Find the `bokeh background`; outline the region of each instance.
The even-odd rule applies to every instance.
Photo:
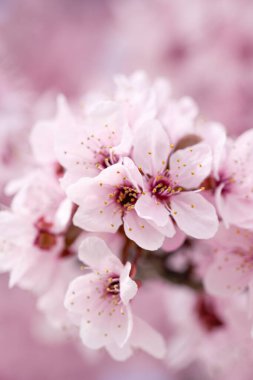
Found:
[[[115,73],[130,73],[138,69],[144,69],[151,77],[164,76],[170,80],[175,96],[190,95],[198,102],[203,118],[220,121],[224,124],[231,135],[236,135],[253,126],[253,0],[10,0],[0,0],[0,149],[3,161],[6,147],[1,145],[1,140],[6,142],[6,124],[10,134],[24,129],[28,130],[38,118],[52,115],[54,111],[54,99],[57,93],[63,93],[74,102],[87,91],[106,87]],[[98,366],[95,356],[82,352],[73,342],[63,341],[44,329],[41,315],[36,309],[36,302],[31,295],[18,289],[8,290],[8,277],[1,274],[0,281],[0,380],[63,380],[106,379],[155,380],[204,380],[209,378],[208,372],[201,363],[192,363],[185,370],[173,371],[168,364],[157,361],[140,354],[123,364],[116,363],[101,353]],[[22,134],[23,141],[17,136],[17,144],[20,150],[24,150],[27,142],[26,135]],[[12,173],[1,171],[0,177],[6,179]],[[22,168],[16,167],[17,173]]]

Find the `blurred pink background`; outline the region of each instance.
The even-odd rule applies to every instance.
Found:
[[[172,82],[175,95],[192,95],[199,105],[203,117],[223,122],[230,133],[236,135],[253,126],[253,2],[249,0],[176,0],[0,0],[0,109],[10,115],[12,111],[10,104],[14,98],[17,108],[26,114],[26,124],[32,123],[35,105],[40,97],[62,92],[74,100],[86,91],[106,86],[116,72],[129,73],[137,69],[144,69],[152,76],[164,75]],[[114,362],[102,353],[98,365],[94,358],[88,358],[71,342],[42,342],[35,330],[35,326],[40,316],[36,310],[35,301],[31,295],[18,289],[8,290],[8,277],[0,275],[0,380],[45,380],[91,379],[170,380],[204,380],[209,378],[199,363],[175,375],[162,363],[141,354],[123,364]],[[41,113],[50,113],[47,106]],[[29,98],[24,99],[24,92]]]

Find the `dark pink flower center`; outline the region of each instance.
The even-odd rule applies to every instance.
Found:
[[[134,188],[130,185],[125,184],[121,186],[119,186],[114,194],[116,202],[117,203],[124,209],[129,211],[129,210],[133,209],[135,204],[137,201],[139,196],[139,192]]]
[[[119,161],[119,157],[116,154],[112,153],[105,149],[101,149],[98,153],[98,160],[96,164],[96,167],[100,170],[102,170],[118,162]]]
[[[36,229],[37,229],[37,233],[36,237],[34,241],[34,245],[38,247],[42,250],[49,250],[55,246],[57,242],[57,235],[49,230],[52,228],[52,223],[47,222],[43,219],[45,218],[40,218],[35,225]]]
[[[182,191],[183,189],[180,187],[175,187],[175,185],[170,179],[169,174],[166,173],[162,175],[158,175],[157,177],[151,179],[150,182],[150,190],[153,196],[155,196],[158,201],[162,202],[166,202],[169,200],[170,196]]]
[[[199,320],[206,331],[210,332],[218,328],[224,327],[224,323],[219,316],[216,311],[214,306],[211,302],[210,300],[204,298],[204,297],[200,297],[197,301],[195,306],[195,310],[199,319]]]
[[[110,277],[107,284],[106,291],[107,295],[118,295],[120,292],[120,282],[119,277]]]

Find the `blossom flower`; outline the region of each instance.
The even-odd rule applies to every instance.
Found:
[[[10,210],[2,211],[0,213],[1,236],[0,265],[2,271],[10,270],[10,286],[17,284],[25,288],[40,292],[45,289],[49,285],[56,270],[59,258],[67,255],[63,233],[68,227],[72,212],[72,205],[70,201],[66,199],[54,176],[50,173],[47,173],[40,170],[36,170],[23,180],[22,186],[13,199]]]
[[[217,236],[210,243],[214,253],[212,262],[207,270],[204,279],[206,290],[211,294],[223,297],[241,293],[247,290],[249,291],[250,309],[252,309],[251,300],[252,300],[253,278],[253,257],[252,253],[253,243],[253,236],[251,231],[232,226],[228,229],[222,224],[219,229]]]
[[[157,225],[147,218],[139,217],[135,209],[136,205],[143,196],[143,180],[141,174],[131,159],[125,157],[122,163],[115,164],[105,169],[97,176],[93,178],[82,178],[75,184],[69,187],[67,193],[70,199],[78,205],[79,207],[74,217],[74,223],[78,226],[88,231],[97,232],[116,232],[123,222],[126,236],[145,249],[152,250],[158,249],[162,245],[165,236],[172,237],[176,231],[169,217],[166,225],[161,226]]]
[[[42,311],[46,320],[48,327],[54,328],[54,332],[58,332],[59,337],[66,338],[66,335],[73,338],[77,336],[76,326],[74,326],[72,321],[69,317],[67,309],[64,306],[64,299],[70,282],[80,274],[80,270],[83,271],[87,269],[82,265],[81,267],[78,265],[79,261],[75,254],[70,255],[72,256],[65,257],[65,260],[59,260],[57,267],[57,273],[51,280],[50,285],[46,291],[39,295],[37,302],[37,308]],[[117,234],[101,233],[96,235],[96,237],[102,239],[113,253],[116,255],[121,251],[124,242],[122,236]],[[75,240],[71,246],[71,252],[73,253],[78,252],[79,247],[84,238],[90,237],[94,237],[94,233],[88,233],[82,232]]]
[[[185,368],[197,361],[208,367],[208,372],[214,374],[215,378],[222,380],[226,378],[236,379],[241,376],[240,373],[248,373],[247,367],[252,361],[252,339],[249,334],[250,326],[250,322],[245,311],[245,298],[239,298],[221,299],[204,294],[195,293],[189,289],[168,286],[167,291],[167,313],[168,323],[171,327],[172,333],[168,345],[168,353],[167,360],[168,366],[177,369]],[[180,312],[185,307],[185,313]],[[250,376],[241,377],[247,379],[251,377]],[[195,347],[194,351],[191,347]]]
[[[60,97],[58,103],[58,111],[56,119],[38,123],[32,131],[31,140],[35,155],[40,162],[54,162],[58,161],[66,171],[65,176],[62,180],[62,184],[66,187],[75,182],[82,177],[89,176],[93,177],[98,174],[102,170],[111,165],[118,162],[122,155],[127,155],[131,147],[132,138],[128,124],[119,105],[115,102],[110,100],[96,100],[83,112],[77,112],[77,115],[72,113],[65,99]]]
[[[162,357],[165,352],[165,347],[161,336],[142,320],[132,315],[130,302],[136,295],[138,288],[136,283],[131,277],[131,265],[128,261],[124,266],[121,262],[109,249],[102,239],[95,237],[91,237],[84,240],[79,251],[79,259],[91,269],[90,273],[79,277],[73,280],[70,285],[65,298],[65,306],[74,316],[80,326],[80,334],[83,344],[93,349],[105,347],[114,358],[120,360],[127,359],[132,353],[132,349],[139,347],[151,353],[156,357]]]
[[[117,75],[114,77],[115,89],[112,95],[116,102],[120,104],[124,111],[126,116],[128,119],[131,129],[135,129],[145,121],[156,118],[162,113],[165,106],[170,99],[171,89],[169,82],[163,78],[158,78],[153,81],[150,80],[144,71],[135,71],[131,76]]]
[[[226,145],[219,148],[223,150],[223,155],[220,155],[218,174],[215,185],[215,200],[218,211],[226,226],[234,225],[246,229],[253,229],[253,219],[248,210],[253,201],[253,183],[252,176],[249,175],[249,167],[251,167],[253,162],[252,145],[253,147],[253,130],[251,129],[241,135],[234,142],[228,141]]]
[[[159,226],[163,227],[167,225],[168,220],[170,224],[172,216],[180,229],[187,234],[196,238],[208,239],[215,235],[218,225],[218,221],[214,207],[208,202],[198,193],[201,189],[201,184],[211,171],[211,164],[212,160],[210,148],[207,144],[201,143],[182,149],[171,152],[173,145],[170,146],[169,139],[158,121],[153,121],[143,125],[135,134],[133,158],[135,162],[143,173],[146,181],[144,187],[145,195],[138,200],[135,207],[137,214],[144,219],[151,220]]]

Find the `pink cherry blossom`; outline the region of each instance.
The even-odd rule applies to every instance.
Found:
[[[79,277],[72,281],[67,292],[65,299],[65,306],[74,316],[80,326],[80,333],[83,344],[90,348],[95,349],[105,347],[114,358],[119,360],[123,360],[130,356],[133,348],[141,348],[159,357],[164,355],[164,343],[160,336],[150,327],[143,321],[136,317],[133,317],[131,309],[130,302],[136,295],[138,288],[134,280],[130,278],[131,269],[131,265],[128,261],[125,266],[121,262],[109,249],[102,239],[91,237],[84,240],[79,251],[79,259],[91,269],[90,273]]]
[[[58,112],[55,120],[50,120],[46,122],[41,122],[36,125],[31,136],[35,154],[41,162],[46,161],[53,162],[57,161],[65,168],[66,172],[62,182],[65,187],[85,176],[95,176],[102,170],[111,165],[118,162],[121,156],[128,154],[131,146],[131,135],[127,120],[124,117],[123,112],[118,104],[111,100],[98,100],[94,101],[83,111],[80,106],[76,113],[71,111],[65,99],[60,97],[58,103]]]
[[[177,144],[180,139],[185,137],[185,135],[193,133],[197,118],[198,114],[198,109],[195,103],[192,98],[188,97],[183,97],[179,99],[167,99],[166,105],[163,110],[160,116],[160,120],[164,126],[167,133],[170,138],[170,143]]]
[[[217,235],[210,243],[214,253],[213,257],[213,261],[210,265],[204,277],[206,289],[208,292],[217,296],[231,296],[234,294],[239,294],[247,290],[250,292],[250,300],[252,299],[253,279],[253,257],[252,253],[253,241],[253,236],[251,231],[241,229],[233,226],[228,229],[221,225]],[[249,306],[252,310],[252,305]]]
[[[114,77],[115,89],[113,97],[122,107],[129,121],[129,124],[132,129],[135,129],[145,121],[158,117],[168,103],[170,99],[171,90],[169,81],[164,78],[158,78],[153,81],[151,81],[146,73],[142,71],[135,71],[131,76],[117,75]]]
[[[252,145],[253,143],[253,130],[249,130],[233,141],[224,139],[224,132],[220,131],[217,136],[221,137],[217,145],[214,157],[213,178],[210,183],[210,189],[214,191],[215,199],[215,203],[219,214],[226,226],[235,225],[241,228],[248,229],[253,229],[253,220],[248,211],[253,201],[253,181],[249,173],[249,169],[253,163]]]
[[[52,174],[37,170],[25,179],[20,189],[17,193],[12,202],[11,209],[0,213],[1,237],[1,250],[0,266],[2,271],[10,271],[10,286],[17,284],[25,288],[40,292],[47,287],[55,274],[60,257],[66,256],[65,243],[63,233],[68,227],[72,212],[72,205],[70,201],[66,199],[55,178]]]
[[[141,174],[131,159],[126,157],[123,162],[115,164],[105,169],[97,176],[93,178],[83,178],[69,188],[67,193],[71,200],[76,203],[79,207],[74,217],[74,223],[78,226],[88,231],[99,232],[111,232],[115,233],[123,223],[126,236],[145,249],[152,250],[158,249],[162,245],[165,236],[172,237],[175,232],[173,225],[169,218],[166,226],[162,226],[156,225],[151,219],[139,217],[135,209],[136,204],[143,196],[143,179]]]
[[[245,311],[245,300],[236,298],[224,300],[209,296],[205,294],[196,294],[190,290],[174,287],[168,287],[167,292],[167,309],[168,323],[170,324],[172,331],[168,346],[168,352],[167,361],[168,365],[176,369],[185,368],[197,360],[206,365],[213,378],[222,380],[229,378],[235,379],[240,378],[241,374],[249,371],[244,366],[248,367],[252,361],[252,339],[249,334],[250,326],[250,322]],[[241,378],[249,379],[251,377],[246,376]],[[181,312],[184,307],[185,313]]]
[[[137,214],[144,219],[151,220],[159,226],[163,227],[170,223],[172,217],[180,229],[187,234],[196,238],[208,239],[214,236],[218,226],[218,222],[214,207],[199,194],[203,180],[210,174],[212,160],[210,148],[207,144],[202,143],[172,152],[173,145],[170,145],[169,139],[158,121],[153,121],[145,124],[136,131],[134,142],[134,150],[133,157],[135,162],[144,174],[145,180],[144,190],[146,195],[139,198],[135,207]]]

